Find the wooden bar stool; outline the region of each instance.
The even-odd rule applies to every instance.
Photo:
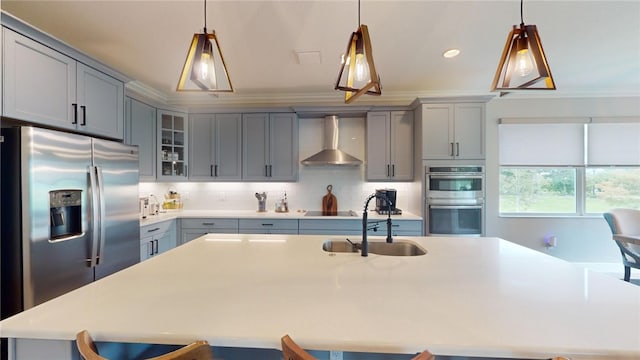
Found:
[[[281,344],[283,356],[283,360],[318,360],[294,342],[289,335],[286,335],[281,338]],[[412,358],[412,360],[435,360],[435,356],[426,350]]]
[[[156,357],[151,358],[147,360],[213,360],[213,355],[210,347],[207,341],[200,340],[192,343],[172,352]],[[77,347],[81,355],[84,360],[110,360],[99,355],[99,354],[93,340],[88,331],[84,330],[76,334],[76,339]]]

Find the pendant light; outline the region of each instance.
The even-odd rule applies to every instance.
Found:
[[[349,40],[345,54],[343,55],[338,77],[335,87],[336,90],[345,91],[345,103],[350,103],[364,93],[371,95],[381,95],[381,88],[380,79],[376,71],[373,59],[371,43],[367,26],[360,23],[360,0],[358,0],[358,28],[356,32],[353,32]]]
[[[521,0],[520,9],[521,20],[520,27],[515,24],[507,39],[492,85],[492,91],[519,90],[556,90],[555,84],[535,25],[525,25],[523,19],[523,0]]]
[[[206,0],[204,0],[204,32],[194,34],[191,44],[189,48],[184,66],[182,70],[177,88],[177,91],[195,91],[218,92],[234,92],[233,88],[229,78],[228,73],[217,38],[214,31],[207,33],[206,22]]]

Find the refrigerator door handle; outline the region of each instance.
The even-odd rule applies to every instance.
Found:
[[[93,268],[97,265],[99,240],[100,218],[98,209],[100,201],[97,180],[96,167],[90,165],[88,170],[89,174],[89,187],[91,198],[91,202],[89,206],[91,217],[90,215],[91,223],[91,233],[90,256],[88,260],[89,266]]]
[[[99,196],[99,218],[100,216],[99,225],[99,244],[98,253],[96,259],[98,265],[104,262],[104,253],[106,238],[106,228],[102,221],[106,217],[105,202],[104,179],[102,170],[102,166],[95,166],[97,175]]]

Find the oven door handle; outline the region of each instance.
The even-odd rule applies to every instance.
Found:
[[[439,198],[432,197],[428,197],[427,202],[428,206],[454,206],[458,207],[463,206],[482,206],[484,203],[484,197],[453,198],[447,198],[437,197]]]
[[[434,209],[481,209],[484,207],[481,205],[429,205],[429,208]]]
[[[429,179],[483,179],[483,175],[479,174],[472,174],[468,175],[458,174],[455,175],[443,174],[436,175],[432,174],[428,174]]]

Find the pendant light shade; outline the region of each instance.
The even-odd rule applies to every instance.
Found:
[[[492,91],[533,90],[555,90],[556,88],[540,39],[537,29],[535,25],[525,25],[522,19],[522,0],[521,1],[521,21],[520,28],[515,24],[507,39],[492,85]]]
[[[204,32],[194,34],[189,48],[184,66],[181,73],[177,88],[177,91],[196,91],[219,92],[233,92],[233,88],[228,73],[226,66],[215,32],[207,33],[206,24],[206,0],[205,1],[205,23]]]
[[[380,79],[376,71],[373,59],[371,43],[367,26],[363,24],[359,24],[357,31],[352,34],[349,40],[345,54],[344,53],[335,87],[336,90],[345,91],[345,103],[350,103],[362,94],[377,95],[381,95],[381,88]],[[358,3],[358,22],[360,22],[360,3]]]

